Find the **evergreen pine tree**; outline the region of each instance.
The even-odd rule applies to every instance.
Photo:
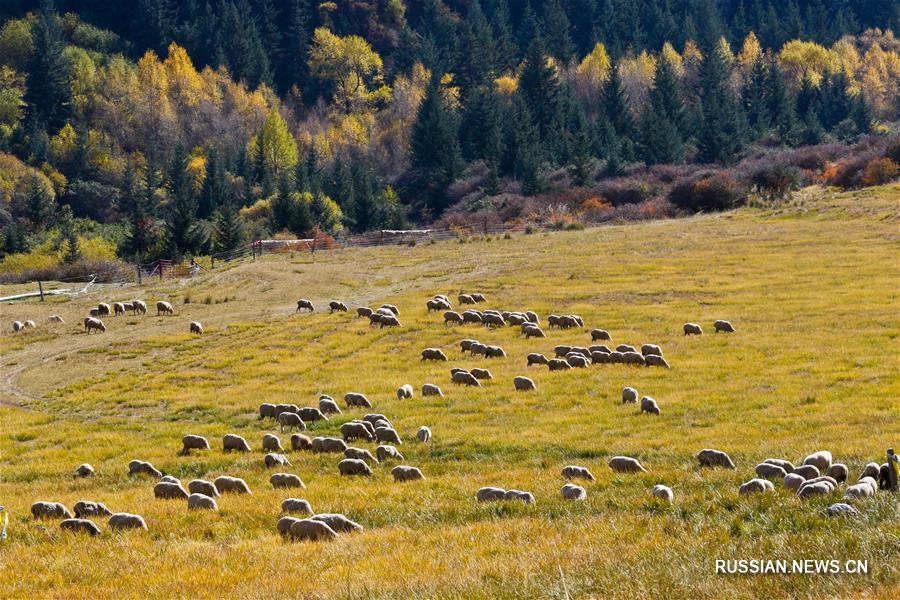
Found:
[[[593,172],[593,167],[590,153],[588,136],[585,130],[580,130],[572,136],[571,147],[571,165],[569,170],[573,185],[580,186],[585,186],[592,180]]]
[[[492,86],[487,86],[473,90],[465,104],[465,108],[460,129],[461,145],[462,153],[466,160],[472,161],[482,159],[492,161],[499,161],[503,151],[502,113],[503,107]]]
[[[231,252],[241,247],[246,241],[246,232],[237,210],[233,202],[227,201],[218,206],[214,215],[213,249],[217,253]]]
[[[73,264],[79,261],[81,257],[79,242],[75,227],[74,218],[70,206],[65,206],[61,211],[59,219],[60,236],[61,241],[65,243],[65,250],[62,261],[66,264]]]
[[[771,81],[765,60],[761,55],[755,61],[749,74],[744,82],[741,96],[749,124],[756,138],[763,136],[768,130],[771,124],[771,105],[769,97]]]
[[[419,107],[411,138],[412,166],[422,184],[422,191],[427,193],[426,202],[429,208],[437,213],[442,212],[448,204],[445,194],[446,189],[459,175],[463,166],[458,137],[458,127],[457,118],[452,109],[445,100],[440,84],[440,75],[434,74],[424,99]]]
[[[685,124],[683,92],[675,70],[670,61],[661,57],[657,62],[653,87],[641,115],[641,141],[644,161],[648,164],[669,163],[680,163],[684,157],[684,145],[682,133]]]
[[[53,131],[58,130],[64,123],[71,110],[72,95],[69,79],[70,65],[64,54],[65,43],[53,0],[43,0],[32,30],[33,49],[27,67],[27,83],[25,97],[32,120],[35,124],[39,123]]]
[[[294,191],[289,177],[285,174],[279,180],[278,190],[272,202],[272,217],[271,226],[274,231],[280,231],[284,229],[288,229],[292,219],[292,208],[293,210],[291,195]]]
[[[797,126],[797,120],[793,101],[786,87],[782,72],[777,61],[773,59],[767,70],[766,95],[767,108],[771,124],[777,131],[784,141],[788,141],[793,136]]]
[[[563,63],[568,63],[573,57],[574,49],[570,33],[570,23],[564,7],[559,0],[549,0],[544,3],[544,34],[547,41],[547,47],[549,54]]]
[[[617,66],[614,62],[610,67],[610,75],[603,88],[600,101],[605,117],[617,136],[621,138],[632,137],[634,132],[634,122],[630,110],[627,96],[619,75]]]
[[[24,205],[25,213],[31,224],[32,231],[39,231],[48,227],[55,211],[54,201],[50,193],[45,187],[41,179],[36,174],[29,177],[27,192],[25,198]]]
[[[482,10],[479,0],[474,0],[469,7],[466,20],[462,28],[462,40],[467,52],[461,55],[461,63],[458,70],[460,77],[460,83],[464,90],[469,90],[493,81],[496,73],[497,52],[492,30]]]
[[[206,165],[206,174],[200,194],[197,216],[201,219],[207,219],[212,216],[220,204],[224,202],[229,189],[225,177],[225,169],[216,149],[211,149],[208,154]]]
[[[511,30],[509,11],[507,0],[487,0],[486,6],[495,41],[496,61],[496,67],[499,72],[512,69],[516,66],[516,59],[518,51]]]
[[[168,190],[170,199],[166,221],[166,247],[171,256],[181,257],[185,254],[196,253],[206,245],[206,235],[197,219],[197,201],[191,176],[186,171],[187,153],[178,147],[175,152],[170,170]]]
[[[521,69],[519,81],[519,94],[525,102],[537,128],[540,143],[547,153],[548,158],[558,162],[564,158],[565,150],[563,134],[564,130],[562,104],[562,91],[555,66],[548,63],[543,43],[540,38],[536,38],[530,45]]]
[[[701,66],[701,80],[702,122],[698,136],[698,157],[701,162],[731,162],[743,151],[746,132],[746,122],[744,114],[731,89],[729,79],[730,75],[727,63],[720,49],[716,48],[704,56]]]

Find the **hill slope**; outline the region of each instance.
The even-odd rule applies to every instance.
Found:
[[[283,256],[225,266],[191,281],[120,289],[68,302],[3,305],[0,500],[12,514],[0,568],[10,574],[0,596],[275,596],[516,596],[687,597],[892,594],[898,590],[896,497],[885,494],[858,504],[863,517],[853,522],[824,517],[823,508],[841,496],[800,501],[780,487],[766,497],[738,497],[737,488],[767,456],[796,460],[825,448],[850,467],[851,479],[895,442],[898,392],[897,185],[847,194],[808,191],[784,207],[538,236]],[[395,485],[385,464],[370,479],[339,478],[336,455],[289,454],[306,487],[301,493],[272,490],[262,463],[261,436],[278,428],[255,419],[260,401],[314,405],[320,392],[339,398],[349,391],[363,391],[400,431],[406,463],[422,468],[427,481]],[[544,340],[524,340],[515,328],[446,327],[423,303],[435,293],[484,292],[493,308],[582,314],[586,330],[548,332]],[[589,327],[608,328],[615,343],[659,343],[673,366],[670,371],[603,364],[559,374],[524,365],[526,352],[552,353],[555,344],[589,344]],[[246,478],[254,495],[221,498],[219,514],[190,514],[182,502],[154,500],[151,481],[125,477],[129,459],[144,459],[185,481],[228,474]],[[27,514],[36,499],[72,503],[81,499],[104,501],[112,510],[143,514],[151,527],[148,533],[118,536],[105,529],[99,540],[67,535],[54,522],[34,523]],[[366,527],[365,532],[320,545],[282,544],[274,530],[282,499],[304,496],[318,512],[343,512]],[[725,558],[828,558],[869,560],[869,576],[722,577],[714,574],[714,560]],[[106,335],[78,333],[77,321],[95,302],[133,298],[172,300],[176,317],[108,317]],[[397,304],[403,327],[379,330],[349,314],[294,314],[298,297],[309,297],[320,307],[339,297],[351,306]],[[587,465],[597,478],[580,504],[562,501],[560,469],[569,463]],[[477,505],[473,494],[484,485],[531,490],[536,505]],[[461,389],[449,383],[449,367],[489,367],[495,379],[480,389]],[[694,455],[706,446],[728,451],[738,471],[698,471]],[[625,384],[659,400],[662,416],[644,416],[619,401]],[[509,359],[461,357],[458,341],[470,337],[504,346]],[[633,476],[611,474],[605,461],[619,454],[638,457],[650,473]],[[245,456],[223,454],[219,437],[228,431],[245,435],[255,451]],[[207,435],[214,449],[188,457],[176,456],[182,434]],[[648,491],[656,482],[672,486],[677,498],[671,507],[652,502]],[[368,412],[349,408],[340,418],[312,427],[314,435],[335,435],[341,422]],[[444,349],[450,363],[421,363],[418,352],[429,345]],[[36,331],[11,336],[8,322],[31,317],[42,325]],[[511,378],[522,373],[536,380],[537,393],[514,393]],[[94,479],[73,480],[70,473],[83,461],[98,468]],[[713,335],[711,323],[721,317],[735,323],[736,335]],[[417,390],[428,381],[442,386],[445,398],[421,398]],[[700,322],[708,332],[696,338],[680,334],[684,321]],[[413,441],[418,426],[430,425],[435,437],[427,447]],[[417,388],[416,399],[397,401],[394,390],[407,382]],[[201,320],[208,331],[201,339],[186,334],[188,320]],[[51,313],[64,315],[66,326],[42,324]]]

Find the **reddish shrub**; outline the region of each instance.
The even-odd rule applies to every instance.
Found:
[[[897,178],[900,168],[896,162],[890,158],[885,157],[869,161],[864,170],[862,177],[862,182],[863,186],[872,186],[885,184]]]
[[[693,211],[706,211],[725,210],[741,205],[746,199],[746,191],[726,171],[702,172],[693,177],[679,182],[673,186],[668,195],[668,200],[678,208]]]

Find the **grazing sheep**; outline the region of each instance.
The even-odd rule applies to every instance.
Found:
[[[201,323],[196,321],[192,321],[189,326],[189,332],[193,334],[202,335],[203,333],[203,327]]]
[[[302,520],[291,516],[285,516],[280,518],[276,523],[276,529],[280,536],[285,539],[291,539],[291,528],[293,524]]]
[[[313,304],[310,300],[306,299],[301,299],[297,301],[297,305],[296,312],[304,312],[302,311],[314,312],[315,309]]]
[[[483,487],[478,490],[476,494],[476,498],[478,502],[482,502],[501,501],[505,499],[506,495],[506,490],[494,487]]]
[[[472,310],[468,310],[463,312],[462,319],[464,323],[473,323],[478,324],[482,323],[483,319],[482,313]]]
[[[503,358],[508,357],[502,347],[496,346],[486,346],[485,349],[484,356],[488,358]]]
[[[339,312],[347,312],[348,310],[347,306],[342,302],[334,300],[329,302],[330,313]]]
[[[828,495],[834,490],[827,482],[823,481],[818,482],[801,486],[797,493],[798,497],[803,498],[820,495]]]
[[[653,344],[643,344],[641,347],[641,352],[645,357],[649,355],[654,355],[662,357],[663,354],[660,346]]]
[[[369,463],[379,463],[378,459],[368,450],[363,448],[349,447],[344,452],[345,458],[349,458],[367,461]]]
[[[161,481],[154,486],[154,497],[161,499],[187,499],[189,495],[180,483],[175,483],[167,481]]]
[[[404,460],[403,456],[394,446],[386,445],[379,445],[376,449],[376,455],[379,462],[384,462],[388,460]]]
[[[156,478],[160,478],[163,476],[161,472],[154,467],[151,463],[138,460],[133,460],[129,462],[129,475],[135,475],[144,474],[152,476]]]
[[[460,343],[461,352],[465,353],[466,352],[471,352],[472,345],[478,344],[478,341],[473,339],[462,339]]]
[[[34,519],[53,519],[72,518],[73,516],[67,508],[62,503],[39,501],[32,504],[31,509],[31,513]]]
[[[209,450],[210,446],[208,440],[203,436],[187,434],[182,439],[183,447],[179,455],[188,455],[191,449],[202,450]]]
[[[501,327],[506,325],[506,322],[502,316],[491,313],[485,313],[482,317],[482,325],[489,327]]]
[[[854,517],[859,516],[859,511],[851,505],[844,503],[834,503],[827,508],[826,511],[829,517],[833,517],[837,516],[842,517]]]
[[[803,477],[795,473],[788,473],[783,479],[783,484],[785,488],[796,492],[805,481]]]
[[[325,523],[319,520],[307,519],[301,519],[290,522],[289,538],[300,541],[330,541],[337,538],[337,533]]]
[[[472,296],[467,294],[460,294],[458,297],[458,302],[461,304],[475,304],[476,302]]]
[[[112,305],[113,311],[115,316],[117,316],[125,314],[125,307],[124,303],[120,302],[114,302]]]
[[[276,419],[276,406],[270,403],[262,403],[259,407],[259,419],[262,420],[266,418]]]
[[[341,476],[371,476],[373,472],[372,471],[365,461],[358,459],[351,459],[345,458],[338,463],[339,472]]]
[[[279,452],[283,454],[284,450],[280,441],[279,437],[273,434],[268,434],[264,434],[262,441],[262,450],[268,452]]]
[[[653,487],[650,494],[654,497],[670,503],[674,502],[674,493],[672,489],[667,486],[660,484],[658,484]]]
[[[169,475],[165,475],[159,480],[160,482],[178,484],[176,485],[181,485],[181,483],[179,479],[173,476]]]
[[[345,441],[353,441],[361,438],[370,442],[374,440],[374,436],[364,422],[356,421],[351,421],[341,425],[340,432]]]
[[[426,426],[421,426],[417,432],[417,438],[419,442],[423,443],[427,443],[431,440],[432,434],[431,430]]]
[[[512,489],[514,490],[507,490],[504,497],[505,500],[511,500],[520,501],[526,504],[535,504],[535,498],[533,494],[529,492],[518,490]]]
[[[514,386],[516,391],[536,391],[536,386],[533,380],[527,377],[521,376],[516,376],[514,379]]]
[[[814,465],[802,465],[795,468],[791,473],[798,475],[802,477],[806,480],[813,479],[819,477],[821,474],[820,470]]]
[[[85,331],[89,334],[95,330],[102,333],[106,331],[106,327],[102,320],[92,317],[88,317],[84,319],[84,327]]]
[[[512,326],[520,326],[524,324],[530,324],[524,314],[518,313],[510,313],[508,317],[504,317],[508,323]]]
[[[102,502],[84,501],[77,501],[73,507],[75,516],[76,518],[108,516],[113,514]]]
[[[360,307],[356,309],[357,314],[357,318],[363,317],[368,318],[372,315],[374,311],[370,308],[366,307]]]
[[[574,465],[568,465],[563,468],[561,472],[563,477],[566,479],[577,479],[575,478],[585,479],[591,481],[595,481],[595,478],[588,468]]]
[[[281,506],[282,512],[289,513],[296,513],[313,515],[314,512],[309,502],[305,499],[287,498],[282,502]]]
[[[414,394],[413,387],[409,384],[405,384],[398,388],[396,394],[398,399],[412,399]]]
[[[173,305],[168,302],[164,301],[158,301],[156,304],[157,311],[157,315],[166,314],[174,315],[174,309]]]
[[[621,345],[617,346],[616,351],[624,353],[629,352],[636,352],[636,348],[633,346],[626,344],[619,344]]]
[[[426,302],[427,312],[436,311],[450,308],[443,301],[436,299],[431,299]]]
[[[376,424],[380,421],[384,421],[387,426],[392,426],[389,420],[385,415],[377,413],[371,413],[373,414],[368,414],[363,417],[361,421],[367,422],[373,425],[377,426]]]
[[[631,457],[621,456],[615,456],[610,459],[608,463],[610,467],[614,472],[623,473],[627,473],[648,472],[637,459]]]
[[[311,450],[315,453],[344,453],[348,447],[342,439],[327,437],[317,437],[312,440]]]
[[[108,522],[110,529],[119,531],[123,530],[138,529],[147,530],[148,528],[146,523],[142,516],[136,514],[126,513],[115,513],[110,518]]]
[[[746,482],[739,487],[738,495],[746,495],[750,494],[771,492],[774,491],[774,485],[769,481],[765,479],[754,478]]]
[[[278,415],[277,420],[281,431],[283,432],[286,426],[290,430],[294,428],[300,431],[305,430],[306,426],[304,421],[298,414],[290,412],[283,412]]]
[[[622,393],[622,404],[631,403],[636,403],[639,395],[637,389],[630,387],[624,387]]]
[[[839,483],[847,481],[849,475],[849,471],[847,466],[841,463],[833,463],[826,471],[826,475],[827,475],[833,478]]]
[[[755,474],[761,478],[772,480],[777,479],[783,481],[787,474],[787,472],[780,466],[770,463],[763,462],[757,465],[755,469]]]
[[[250,488],[243,479],[229,476],[220,476],[214,480],[214,484],[217,490],[220,494],[230,493],[243,494],[251,494]]]
[[[428,383],[422,385],[422,397],[432,396],[436,396],[443,397],[444,395],[441,389],[436,385]]]
[[[365,395],[360,393],[351,392],[344,395],[344,400],[348,407],[353,407],[355,406],[360,407],[371,408],[372,405]]]
[[[188,496],[188,510],[208,510],[217,511],[218,507],[215,499],[214,498],[201,493],[193,493]]]
[[[47,320],[48,322],[55,323],[64,324],[65,322],[63,318],[59,315],[51,315]]]
[[[735,465],[729,456],[724,452],[713,449],[703,449],[696,456],[701,467],[721,467],[735,470]]]
[[[586,489],[581,486],[569,483],[562,486],[561,493],[564,500],[577,501],[585,500],[587,497]]]
[[[421,353],[421,361],[430,360],[447,361],[448,359],[446,355],[438,348],[425,348]]]
[[[657,355],[650,354],[644,357],[644,364],[648,367],[653,366],[665,368],[670,368],[669,364],[664,357]]]
[[[362,526],[341,514],[325,513],[321,513],[309,518],[311,519],[325,523],[334,531],[340,533],[351,533],[364,530]]]
[[[641,412],[644,413],[645,412],[649,414],[660,415],[660,409],[656,400],[648,396],[644,396],[641,400]]]
[[[573,367],[565,360],[557,358],[548,360],[548,365],[549,371],[569,370]]]
[[[830,451],[822,450],[809,455],[804,459],[803,464],[806,465],[813,465],[817,467],[820,472],[826,472],[832,463],[832,455]]]
[[[870,477],[876,480],[878,479],[880,468],[880,464],[873,462],[869,462],[871,463],[866,464],[862,473],[859,478],[860,480],[865,477]]]
[[[480,387],[480,383],[477,378],[473,376],[473,374],[467,371],[461,370],[452,373],[451,380],[453,383],[476,387]]]
[[[382,316],[379,320],[381,328],[388,327],[400,327],[401,323],[396,316],[391,315],[389,316]]]
[[[445,325],[453,323],[457,323],[460,324],[464,323],[463,317],[458,313],[449,309],[448,311],[444,312],[444,323]]]
[[[97,308],[93,308],[89,310],[89,315],[92,317],[98,317],[99,315],[99,311]]]
[[[527,366],[531,366],[535,364],[546,365],[548,364],[548,360],[543,354],[539,353],[529,353],[527,356]]]
[[[684,334],[685,336],[690,335],[700,335],[703,333],[700,325],[693,323],[685,323],[683,327]]]
[[[251,450],[250,446],[244,438],[235,434],[225,434],[222,439],[224,452],[234,451],[245,452],[250,452]]]
[[[35,321],[31,320],[28,320],[24,321],[23,326],[26,329],[35,329],[36,325]]]
[[[639,365],[646,366],[646,360],[643,355],[637,352],[628,351],[622,353],[622,362],[625,364],[635,365]]]
[[[282,454],[272,453],[267,453],[264,458],[264,463],[267,468],[273,468],[277,466],[291,466],[291,464],[287,457]]]
[[[221,496],[213,483],[206,480],[196,479],[188,482],[188,491],[192,494],[201,494],[213,498]]]
[[[598,351],[592,351],[591,354],[591,362],[594,364],[606,364],[610,362],[610,352]]]
[[[306,487],[298,475],[285,473],[275,473],[270,478],[270,482],[273,488],[298,488],[302,489]]]
[[[13,333],[14,332],[19,332],[23,330],[24,329],[24,325],[22,322],[18,321],[13,321],[12,326]],[[85,327],[87,330],[87,319],[85,319]]]
[[[132,303],[133,312],[136,316],[136,314],[146,314],[148,309],[146,303],[140,300],[133,300]]]
[[[82,533],[85,533],[91,536],[95,536],[100,535],[101,531],[97,525],[91,521],[86,519],[70,518],[62,521],[60,524],[61,529]]]
[[[795,467],[791,462],[783,459],[769,458],[762,462],[773,464],[779,466],[784,469],[787,474],[792,473]]]
[[[729,321],[721,320],[716,320],[714,323],[714,327],[715,333],[721,332],[730,333],[736,332],[733,326]]]
[[[827,484],[831,489],[832,491],[838,488],[838,483],[835,479],[827,475],[823,475],[818,477],[808,480],[801,484],[800,488],[801,490],[804,486],[823,482]]]
[[[319,403],[319,410],[325,415],[338,414],[342,414],[342,412],[338,406],[334,399],[326,395],[322,395],[324,396],[320,396]]]
[[[587,368],[590,363],[586,357],[579,353],[571,353],[566,356],[566,361],[571,367],[576,368]]]
[[[611,336],[610,336],[609,332],[601,329],[593,329],[591,332],[591,341],[600,341],[602,340],[607,341],[611,340]]]
[[[533,325],[523,326],[522,331],[526,338],[545,338],[546,336],[543,330],[538,327]]]
[[[378,442],[387,442],[400,445],[402,442],[397,432],[393,428],[387,427],[375,427],[375,435]]]
[[[554,353],[557,358],[562,358],[569,354],[572,350],[572,347],[567,345],[558,345],[554,347]]]
[[[401,465],[393,468],[391,472],[396,482],[419,480],[424,480],[425,478],[420,469],[412,466]]]
[[[123,302],[122,304],[125,311],[133,311],[134,307],[133,302]]]
[[[493,376],[489,370],[480,368],[473,368],[470,372],[473,377],[480,380],[492,380]]]
[[[869,478],[867,478],[865,483],[862,482],[848,486],[845,490],[844,497],[845,500],[860,499],[874,496],[877,490],[877,484]]]
[[[92,476],[95,474],[95,471],[91,464],[85,463],[77,467],[74,473],[73,478],[84,478]]]
[[[623,364],[625,361],[624,354],[620,352],[616,351],[617,352],[611,352],[607,358],[607,362],[611,364]]]
[[[98,316],[109,316],[113,313],[110,305],[106,303],[100,303],[97,307]]]
[[[291,435],[290,441],[291,443],[291,449],[296,451],[299,450],[308,450],[312,448],[312,440],[308,436],[301,434],[296,433]]]
[[[329,420],[327,416],[321,412],[318,408],[312,407],[303,407],[298,410],[297,413],[301,420],[305,422],[325,421]]]

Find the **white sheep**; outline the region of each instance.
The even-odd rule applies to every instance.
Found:
[[[281,503],[282,512],[289,513],[296,513],[313,515],[314,512],[309,502],[305,499],[287,498]]]
[[[672,489],[667,486],[661,484],[657,484],[652,488],[651,493],[652,496],[670,503],[674,502],[674,493]]]
[[[788,473],[783,479],[783,484],[785,488],[796,492],[805,481],[804,477],[795,473]]]
[[[771,480],[776,478],[783,481],[787,474],[787,473],[782,467],[775,464],[765,462],[757,465],[755,469],[756,475],[762,478]]]
[[[173,315],[175,311],[173,306],[171,303],[164,301],[159,301],[156,303],[157,313],[158,316],[162,314],[168,314]]]
[[[536,391],[536,386],[533,380],[527,377],[521,376],[516,376],[514,379],[514,387],[516,391]]]
[[[396,394],[398,399],[402,400],[405,399],[409,399],[413,398],[413,387],[409,384],[405,384],[398,388]]]
[[[685,323],[683,327],[684,334],[685,336],[690,335],[700,335],[703,333],[700,325],[693,323]]]
[[[723,332],[728,333],[734,333],[735,331],[734,327],[729,321],[723,320],[716,320],[714,323],[714,327],[715,333]]]
[[[197,435],[188,434],[184,436],[182,440],[183,444],[183,447],[180,453],[182,455],[188,455],[191,449],[204,450],[209,450],[210,446],[208,441],[205,437]]]
[[[569,483],[562,486],[561,493],[564,500],[578,501],[585,500],[587,497],[586,489],[581,486]]]
[[[847,466],[841,463],[834,463],[830,465],[826,471],[826,475],[827,475],[835,479],[839,484],[847,481],[849,474],[849,470]]]
[[[506,490],[494,487],[483,487],[478,490],[476,494],[476,498],[478,502],[487,502],[504,500],[506,495]]]
[[[403,481],[424,480],[425,478],[421,470],[415,467],[403,465],[400,465],[393,468],[391,471],[395,481],[399,482]]]
[[[203,334],[203,327],[201,323],[196,321],[191,321],[189,327],[189,332],[194,334],[201,335]]]
[[[771,492],[774,491],[774,485],[769,481],[765,479],[754,478],[746,482],[739,487],[739,495],[746,495],[750,494]]]
[[[154,467],[151,463],[138,460],[133,460],[129,462],[129,475],[147,474],[157,478],[162,478],[162,473]]]
[[[386,445],[379,445],[376,449],[376,454],[378,461],[383,462],[390,460],[404,460],[403,455],[394,446]]]
[[[235,451],[246,452],[250,452],[251,450],[250,446],[244,438],[235,434],[225,434],[222,439],[224,452]]]
[[[193,510],[208,510],[217,511],[218,507],[215,499],[209,496],[199,493],[193,493],[188,496],[188,509]]]
[[[566,479],[572,479],[579,478],[591,481],[595,481],[595,478],[588,468],[574,465],[567,465],[561,470],[562,476]]]
[[[94,475],[95,473],[93,466],[87,463],[83,463],[77,467],[74,473],[73,478],[84,478],[89,477]]]
[[[614,456],[609,460],[608,465],[614,472],[621,473],[630,473],[647,472],[647,471],[636,458],[621,456]]]
[[[113,515],[112,513],[102,502],[88,501],[79,501],[74,504],[73,510],[76,518],[107,516]]]
[[[656,400],[648,396],[644,396],[641,400],[641,404],[640,405],[642,413],[646,412],[647,413],[656,415],[660,415],[660,409],[658,405]]]
[[[338,468],[341,476],[372,476],[372,469],[362,460],[356,459],[349,459],[345,458],[338,463]]]
[[[427,383],[422,386],[422,397],[432,396],[436,396],[443,397],[444,395],[442,391],[438,385]]]
[[[282,432],[283,432],[286,426],[289,431],[296,428],[296,429],[301,431],[306,429],[306,426],[303,420],[299,414],[290,412],[283,412],[277,415],[277,421]]]
[[[188,491],[192,494],[202,494],[214,498],[221,496],[213,483],[209,481],[198,479],[188,482]]]
[[[72,518],[73,516],[66,506],[61,503],[55,502],[38,501],[32,504],[31,509],[31,513],[34,519],[44,519],[49,518],[53,519]]]
[[[637,390],[632,387],[624,387],[622,393],[622,403],[636,403],[639,395]]]
[[[329,513],[321,513],[309,518],[326,523],[333,531],[340,533],[351,533],[364,530],[362,526],[348,518],[343,514]]]
[[[250,488],[243,479],[229,476],[221,476],[215,479],[214,484],[220,494],[228,493],[245,494],[251,494]]]
[[[290,537],[296,540],[305,541],[329,541],[337,538],[337,533],[322,521],[310,519],[303,519],[292,522],[290,526]]]
[[[276,452],[283,453],[284,451],[280,439],[275,434],[264,434],[262,441],[262,447],[263,451],[270,452]]]
[[[830,451],[822,450],[811,454],[806,457],[803,462],[803,465],[813,465],[818,468],[820,472],[826,472],[832,463],[832,455]]]
[[[351,458],[365,461],[369,463],[377,463],[380,461],[368,450],[363,448],[349,447],[344,452],[345,458]]]
[[[161,481],[154,486],[154,497],[161,499],[187,499],[189,496],[188,492],[184,489],[180,483],[175,483],[168,481]]]
[[[266,468],[272,468],[280,466],[291,466],[290,462],[285,455],[281,454],[273,453],[267,453],[264,458],[264,464]]]
[[[110,518],[108,522],[110,529],[115,530],[120,530],[138,529],[147,530],[148,526],[142,516],[136,514],[126,513],[115,513]]]
[[[102,320],[98,318],[90,317],[86,317],[83,322],[85,331],[89,334],[93,331],[97,331],[101,333],[106,332],[106,327]]]
[[[715,449],[703,449],[696,456],[701,467],[721,467],[734,470],[736,468],[734,463],[726,453]]]
[[[270,478],[270,484],[275,488],[297,488],[304,489],[305,485],[298,475],[286,473],[275,473]]]
[[[91,536],[95,536],[100,535],[101,531],[97,525],[91,521],[86,519],[70,518],[62,521],[60,524],[61,529],[67,530],[75,532],[85,533]]]

